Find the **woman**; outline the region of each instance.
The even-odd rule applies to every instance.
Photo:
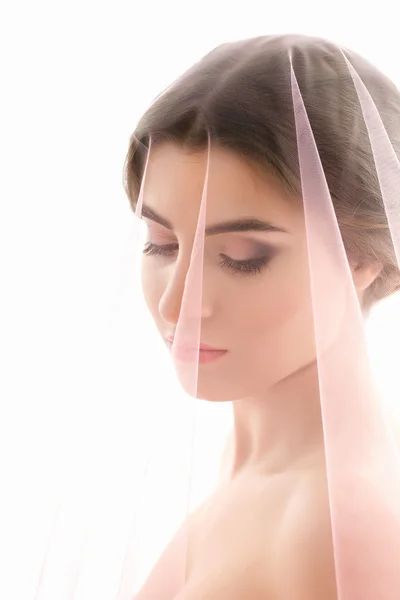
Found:
[[[137,599],[282,599],[395,598],[392,577],[400,568],[397,558],[381,564],[385,577],[368,576],[367,555],[387,547],[400,549],[400,531],[391,525],[373,547],[365,548],[364,525],[354,529],[350,513],[338,499],[341,488],[339,463],[345,458],[335,435],[328,432],[333,419],[327,416],[321,395],[334,389],[335,379],[350,377],[358,366],[347,366],[355,355],[341,318],[347,313],[347,295],[340,286],[330,240],[315,227],[311,232],[312,210],[305,216],[305,197],[319,195],[307,192],[307,168],[304,137],[308,124],[299,125],[299,111],[304,107],[320,161],[315,169],[323,170],[341,235],[359,308],[365,318],[376,302],[400,289],[400,273],[388,224],[376,162],[352,72],[352,66],[375,102],[397,157],[400,153],[400,94],[394,85],[365,60],[321,39],[290,35],[259,38],[221,45],[195,65],[157,99],[142,118],[133,136],[126,161],[126,188],[130,201],[147,225],[148,237],[143,260],[143,287],[146,301],[159,331],[173,351],[181,381],[187,388],[187,363],[194,363],[190,329],[190,302],[185,298],[199,253],[202,284],[198,318],[201,324],[196,375],[196,397],[212,402],[233,401],[234,433],[225,457],[223,482],[209,499],[185,523],[152,572]],[[339,371],[329,385],[321,375],[321,363],[333,354]],[[177,558],[187,554],[187,569],[182,583]],[[316,297],[323,310],[317,315]],[[357,322],[354,311],[347,323]],[[378,515],[371,503],[372,517]]]

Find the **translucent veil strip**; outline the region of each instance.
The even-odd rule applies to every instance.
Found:
[[[383,598],[396,599],[400,588],[400,486],[399,453],[386,409],[372,381],[363,321],[349,266],[320,159],[293,68],[291,73],[310,267],[315,332],[329,494],[338,593],[341,600]],[[375,163],[394,246],[398,258],[400,205],[399,198],[400,169],[399,164],[373,101],[355,70],[344,55],[358,94],[375,159]],[[326,271],[330,273],[331,281],[327,288]],[[329,339],[333,332],[335,342],[330,346]],[[332,273],[332,258],[336,268]],[[328,325],[333,322],[334,332]]]
[[[289,83],[288,94],[292,100],[309,263],[312,309],[322,417],[337,590],[339,600],[398,600],[400,587],[400,493],[399,438],[387,404],[377,388],[372,372],[366,341],[365,326],[350,267],[307,109],[296,76],[296,62],[289,47],[288,54]],[[207,456],[205,450],[210,428],[219,424],[219,409],[198,399],[198,358],[201,336],[205,230],[207,219],[207,203],[213,163],[213,137],[209,131],[203,190],[190,261],[186,275],[179,318],[170,350],[179,383],[176,387],[169,378],[158,393],[153,382],[137,393],[132,410],[136,423],[136,452],[142,466],[135,475],[125,471],[124,476],[133,480],[128,539],[124,548],[118,587],[108,600],[173,600],[182,591],[188,578],[189,538],[186,518],[217,486],[219,457],[211,451]],[[88,588],[77,586],[84,563],[85,537],[93,524],[91,512],[98,487],[94,485],[87,497],[71,490],[77,508],[57,539],[56,533],[64,523],[60,516],[49,545],[36,600],[85,600],[91,596]],[[343,59],[354,83],[375,161],[375,166],[398,263],[400,254],[400,166],[377,108],[348,51],[342,50]],[[146,200],[146,176],[154,148],[149,140],[133,225],[134,255],[138,250],[143,204]],[[137,312],[139,333],[141,313]],[[187,360],[180,360],[184,349]]]

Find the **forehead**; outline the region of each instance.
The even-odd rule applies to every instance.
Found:
[[[209,159],[207,194],[207,222],[211,224],[226,219],[249,217],[265,218],[287,228],[295,227],[302,222],[303,211],[299,200],[289,196],[280,183],[271,175],[252,165],[234,152],[213,146],[208,157],[208,149],[192,151],[174,143],[164,143],[152,149],[148,164],[144,189],[144,203],[159,214],[178,226],[184,222],[188,223],[198,217],[207,171],[207,163]]]

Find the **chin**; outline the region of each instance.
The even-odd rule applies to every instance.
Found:
[[[193,383],[185,381],[184,377],[178,375],[179,381],[186,394],[193,398],[204,401],[217,403],[230,402],[246,397],[254,395],[256,391],[249,382],[237,382],[232,378],[215,374],[203,374],[200,366],[198,376],[197,389],[194,389]],[[262,387],[265,389],[265,385]]]
[[[274,375],[268,373],[266,369],[262,369],[262,374],[253,371],[246,377],[235,377],[236,371],[233,373],[222,372],[217,369],[213,371],[199,366],[198,372],[197,385],[195,390],[193,384],[194,376],[189,381],[190,385],[188,385],[188,381],[178,373],[178,378],[182,387],[187,394],[193,398],[209,402],[219,403],[236,401],[244,398],[259,397],[265,396],[266,392],[278,384],[300,373],[309,366],[315,364],[315,359],[310,363],[302,364],[293,369],[289,369],[277,364],[274,365]]]
[[[191,397],[197,399],[212,402],[226,402],[238,399],[237,388],[235,394],[235,386],[227,383],[226,377],[217,376],[216,374],[204,376],[201,372],[200,366],[197,379],[197,384],[194,383],[196,378],[193,372],[191,374],[186,371],[182,371],[178,368],[176,368],[179,383],[186,394]]]
[[[212,402],[226,402],[238,399],[238,386],[233,382],[230,374],[226,372],[226,367],[222,369],[216,360],[213,364],[181,363],[178,361],[174,360],[174,365],[178,380],[185,393],[191,397],[197,399]]]

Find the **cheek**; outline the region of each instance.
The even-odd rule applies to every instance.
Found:
[[[263,339],[267,336],[276,336],[289,334],[294,335],[296,330],[304,331],[312,316],[310,291],[308,279],[297,274],[292,277],[274,277],[268,271],[259,283],[250,287],[243,285],[243,289],[237,291],[235,304],[232,308],[236,323],[236,330],[240,329],[240,334],[246,338],[250,337]]]
[[[236,302],[225,308],[229,313],[229,319],[224,322],[224,329],[228,336],[227,344],[232,350],[232,359],[229,364],[230,376],[236,387],[235,392],[238,397],[252,393],[262,393],[265,388],[273,385],[315,360],[315,349],[312,308],[308,282],[297,276],[281,278],[273,277],[273,272],[267,273],[260,280],[249,285],[244,281],[240,290],[235,298]]]

